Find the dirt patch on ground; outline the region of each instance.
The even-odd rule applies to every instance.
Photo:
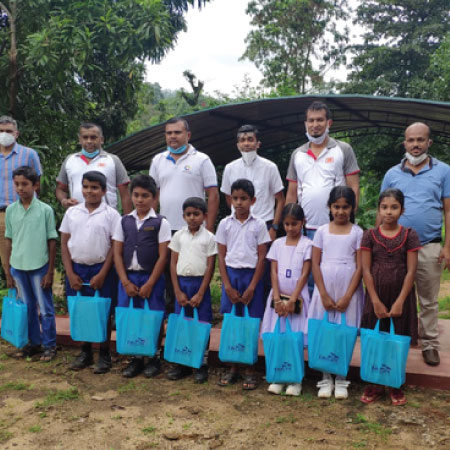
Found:
[[[405,449],[450,448],[450,392],[408,388],[408,403],[405,407],[393,408],[387,397],[378,403],[367,406],[358,401],[364,384],[352,383],[348,400],[337,402],[316,399],[315,377],[309,376],[305,381],[302,395],[298,398],[271,395],[266,392],[267,385],[263,380],[256,391],[243,392],[239,384],[226,388],[216,386],[220,369],[210,369],[210,381],[205,385],[195,385],[190,378],[174,383],[159,375],[156,379],[148,380],[140,376],[132,380],[122,379],[120,372],[123,362],[117,357],[112,373],[96,376],[89,369],[79,372],[67,371],[67,365],[77,350],[67,348],[59,352],[56,360],[50,363],[17,360],[8,356],[14,349],[2,342],[0,348],[0,447],[4,449],[138,449],[270,449],[394,448]]]
[[[438,298],[443,298],[449,296],[450,296],[450,281],[441,281],[439,294]]]

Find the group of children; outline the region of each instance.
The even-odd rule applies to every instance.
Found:
[[[222,284],[221,313],[229,313],[235,304],[238,315],[242,315],[246,304],[251,317],[262,318],[261,333],[273,331],[278,316],[289,317],[292,330],[304,332],[306,345],[309,318],[322,319],[326,310],[330,321],[339,323],[344,312],[349,326],[372,328],[381,318],[381,330],[386,329],[390,318],[394,318],[396,333],[411,336],[414,345],[417,340],[417,316],[413,285],[420,244],[416,232],[397,224],[405,202],[400,190],[390,189],[380,195],[378,206],[381,226],[364,232],[354,222],[356,199],[353,190],[346,186],[334,187],[329,196],[330,223],[318,228],[312,241],[305,234],[305,220],[302,208],[297,204],[287,204],[283,209],[282,222],[286,235],[271,243],[265,221],[253,216],[250,209],[255,200],[254,186],[249,180],[239,179],[231,185],[232,214],[220,221],[215,236],[203,226],[207,213],[204,199],[188,198],[183,205],[183,217],[187,225],[172,236],[170,223],[153,209],[157,190],[154,180],[148,175],[137,175],[130,184],[134,212],[122,217],[102,200],[106,192],[106,178],[101,172],[91,171],[83,174],[82,185],[84,203],[68,208],[60,227],[62,258],[66,273],[67,296],[81,290],[87,296],[99,290],[101,296],[112,298],[112,306],[128,306],[132,297],[134,308],[142,308],[147,300],[151,310],[166,311],[164,269],[170,252],[171,277],[176,298],[175,313],[184,307],[186,316],[191,316],[196,307],[200,321],[212,321],[210,285],[217,253]],[[13,180],[20,199],[8,208],[6,214],[6,237],[12,245],[6,273],[8,286],[15,284],[28,305],[29,323],[29,343],[18,355],[27,357],[36,354],[44,346],[42,360],[49,361],[56,356],[56,332],[51,290],[57,236],[52,209],[33,195],[39,179],[32,168],[22,167],[14,171]],[[323,373],[318,392],[320,398],[347,398],[349,382],[343,377]],[[133,377],[144,371],[145,377],[153,377],[161,371],[160,359],[157,355],[146,362],[143,357],[133,357],[123,372],[123,377]],[[105,373],[111,368],[110,325],[107,341],[101,344],[94,372]],[[69,367],[75,371],[94,364],[91,343],[84,343],[81,352]],[[301,384],[282,385],[270,384],[268,391],[275,394],[301,395]],[[240,377],[238,364],[232,366],[220,376],[219,386],[233,385]],[[384,394],[384,387],[367,386],[361,398],[364,403],[371,403]],[[256,389],[257,381],[253,366],[245,366],[243,375],[243,389]],[[264,299],[262,278],[267,259],[271,266],[270,274],[272,287],[268,298]],[[191,373],[192,369],[174,364],[167,373],[168,379],[177,380]],[[393,405],[405,404],[406,398],[400,389],[390,389],[390,395]],[[207,381],[208,369],[205,362],[194,374],[195,383]],[[315,284],[312,296],[308,288],[308,278],[312,270]],[[39,324],[37,303],[41,316],[42,333]],[[365,299],[362,287],[362,277],[366,286]]]

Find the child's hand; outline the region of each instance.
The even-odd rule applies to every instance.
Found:
[[[189,300],[185,293],[181,291],[177,292],[179,293],[175,293],[176,298],[178,303],[183,307],[189,305]]]
[[[336,306],[332,298],[327,294],[323,296],[321,296],[322,303],[325,310],[326,309],[328,311],[332,311],[336,309]]]
[[[153,286],[149,285],[146,283],[140,287],[138,293],[140,297],[145,299],[149,299],[153,289]]]
[[[374,309],[375,314],[378,319],[381,319],[389,317],[389,315],[388,311],[386,307],[381,301],[378,301],[373,303]]]
[[[83,281],[77,274],[74,274],[71,276],[68,275],[69,283],[72,289],[76,291],[80,291],[82,287]]]
[[[274,298],[274,307],[276,314],[277,314],[281,317],[284,317],[286,313],[285,304],[285,302],[281,301],[279,298],[277,299]]]
[[[399,317],[402,315],[403,305],[404,304],[401,304],[397,301],[395,301],[391,308],[389,313],[389,317]]]
[[[99,274],[93,276],[90,281],[90,287],[95,290],[100,290],[103,286],[105,281],[105,277]]]
[[[335,306],[336,310],[340,312],[345,312],[348,307],[349,303],[351,299],[345,296],[342,296],[337,302]]]
[[[41,281],[41,287],[44,289],[49,289],[52,287],[53,281],[53,273],[47,272],[44,276]]]
[[[128,280],[128,281],[124,286],[126,293],[129,297],[133,298],[139,295],[139,288],[134,284]]]
[[[225,288],[225,291],[229,299],[233,304],[237,303],[241,301],[241,296],[239,292],[230,286],[229,288]]]
[[[15,287],[15,283],[14,279],[10,273],[9,272],[5,274],[6,276],[6,281],[8,290],[9,289],[11,289]]]
[[[295,308],[295,304],[297,299],[294,298],[294,300],[290,299],[289,301],[285,302],[285,307],[286,315],[294,313]]]
[[[203,296],[198,293],[196,293],[191,299],[189,302],[190,306],[194,307],[198,307],[201,303],[203,299]]]
[[[249,286],[244,292],[242,296],[240,301],[246,305],[248,305],[252,300],[254,296],[254,289],[251,289]]]

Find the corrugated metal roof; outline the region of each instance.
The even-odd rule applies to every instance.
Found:
[[[450,103],[425,100],[355,95],[310,95],[284,98],[272,98],[220,106],[183,116],[189,123],[192,134],[190,142],[199,150],[208,154],[215,165],[223,165],[237,157],[236,144],[236,131],[239,126],[249,123],[259,127],[264,148],[269,149],[292,145],[293,149],[298,143],[305,142],[304,130],[305,110],[315,100],[325,101],[332,112],[333,123],[331,133],[361,134],[378,132],[391,133],[400,135],[409,124],[418,121],[426,122],[432,128],[433,140],[450,143]],[[118,155],[128,170],[132,171],[147,169],[153,156],[166,148],[163,123],[142,130],[108,146],[107,150]]]

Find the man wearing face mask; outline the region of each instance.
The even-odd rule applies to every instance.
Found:
[[[7,206],[19,199],[13,185],[12,173],[17,167],[25,165],[33,168],[39,176],[42,174],[39,156],[35,150],[24,146],[17,143],[19,132],[16,121],[12,117],[6,116],[1,116],[0,119],[0,255],[2,266],[4,266],[6,256],[5,227],[5,213]]]
[[[404,147],[406,151],[405,156],[401,163],[393,167],[386,173],[381,186],[381,191],[390,188],[396,188],[402,191],[405,197],[405,209],[399,221],[402,226],[414,228],[419,235],[422,247],[419,251],[418,267],[415,278],[420,308],[419,321],[419,337],[422,343],[422,352],[425,363],[434,366],[439,364],[438,299],[442,264],[450,270],[450,166],[440,161],[428,154],[428,150],[432,142],[430,138],[430,129],[425,123],[414,123],[405,130]],[[443,216],[444,217],[445,243],[441,246]]]
[[[252,214],[256,217],[263,219],[266,223],[269,229],[269,233],[272,240],[276,239],[276,233],[281,219],[281,215],[285,200],[283,190],[284,188],[278,168],[275,163],[258,155],[257,152],[261,144],[259,140],[259,131],[254,125],[244,125],[238,129],[237,136],[237,147],[241,154],[241,158],[237,159],[226,165],[223,173],[221,190],[226,196],[226,200],[229,207],[231,207],[231,185],[238,179],[247,179],[251,181],[255,187],[255,192],[256,202],[251,208]]]
[[[128,185],[130,181],[125,168],[118,157],[103,150],[102,147],[104,140],[102,128],[98,125],[86,122],[80,125],[78,137],[79,143],[82,147],[81,151],[68,156],[63,163],[57,178],[56,196],[61,205],[66,209],[84,201],[82,194],[82,178],[84,173],[90,171],[95,170],[99,171],[105,175],[107,180],[107,189],[105,197],[105,201],[113,208],[117,208],[117,190],[120,195],[123,213],[126,214],[130,213],[133,209],[129,192]]]
[[[160,213],[167,218],[173,232],[181,229],[184,225],[182,204],[188,197],[198,197],[203,198],[207,195],[208,212],[206,222],[206,228],[213,233],[219,204],[219,199],[217,177],[215,169],[208,155],[197,151],[189,142],[191,135],[187,121],[182,118],[175,117],[166,122],[165,135],[167,149],[154,157],[150,167],[149,174],[155,179],[159,192]]]

